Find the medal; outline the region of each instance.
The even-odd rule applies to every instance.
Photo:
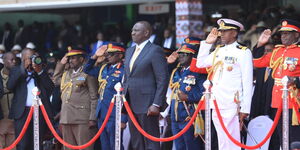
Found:
[[[187,92],[191,90],[191,85],[190,87],[189,85],[185,87],[185,89]]]
[[[232,66],[228,66],[227,68],[227,72],[228,70],[229,72],[233,70],[233,67]]]
[[[294,71],[295,69],[295,65],[289,65],[288,69],[290,70],[288,71]]]

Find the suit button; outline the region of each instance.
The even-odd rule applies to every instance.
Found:
[[[81,106],[82,110],[84,107],[85,106]]]
[[[67,103],[69,103],[69,101],[64,102]]]

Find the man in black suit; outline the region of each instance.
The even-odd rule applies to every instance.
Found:
[[[22,50],[22,64],[19,66],[13,67],[10,72],[9,77],[7,84],[7,88],[15,94],[12,100],[11,109],[9,116],[10,118],[14,119],[15,123],[15,128],[16,138],[19,135],[23,127],[29,112],[31,105],[32,107],[33,101],[32,88],[37,86],[41,93],[40,96],[42,102],[45,107],[50,118],[50,120],[53,116],[51,109],[51,105],[49,99],[52,92],[54,86],[53,83],[47,74],[47,72],[43,70],[42,66],[35,63],[32,58],[35,52],[29,49]],[[33,125],[32,120],[24,136],[20,142],[17,146],[17,150],[33,150]],[[42,139],[44,132],[46,126],[41,113],[40,115],[40,139]]]
[[[170,49],[174,51],[175,51],[176,47],[176,40],[172,33],[173,32],[169,29],[167,27],[164,31],[164,37],[163,41],[161,45],[162,47]]]
[[[124,91],[125,96],[129,102],[131,107],[138,122],[145,131],[154,136],[159,137],[159,111],[165,101],[166,94],[168,83],[168,74],[167,63],[165,58],[163,49],[156,45],[149,42],[149,38],[151,34],[152,30],[151,26],[148,22],[144,21],[140,21],[135,24],[132,29],[132,39],[137,45],[126,50],[125,59]],[[131,143],[134,150],[159,150],[160,148],[159,142],[154,142],[148,139],[139,133],[131,121],[129,121],[129,127],[131,135]]]

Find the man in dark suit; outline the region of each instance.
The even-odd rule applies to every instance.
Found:
[[[148,41],[152,31],[151,26],[148,22],[144,21],[140,21],[135,24],[132,29],[132,39],[137,45],[126,50],[125,59],[124,91],[125,96],[129,102],[131,107],[138,122],[145,131],[154,136],[159,137],[159,111],[163,104],[165,100],[168,83],[168,74],[167,63],[165,58],[163,49],[156,45]],[[130,120],[129,123],[129,127],[131,135],[131,143],[134,150],[159,150],[159,142],[154,142],[141,135]]]
[[[51,120],[53,116],[50,103],[49,98],[52,92],[54,86],[52,81],[47,74],[47,72],[42,70],[42,66],[35,63],[33,63],[32,57],[35,52],[29,49],[24,49],[22,52],[22,64],[19,66],[13,67],[10,72],[9,77],[7,84],[7,90],[13,91],[14,95],[12,101],[9,117],[15,120],[15,129],[16,137],[18,137],[23,127],[28,115],[33,102],[32,88],[36,86],[41,92],[40,97],[43,104]],[[20,142],[17,146],[17,150],[33,150],[33,125],[32,120],[24,136]],[[46,126],[41,114],[40,115],[40,139],[42,139],[44,132]],[[41,142],[40,140],[40,145],[42,145]]]
[[[174,51],[176,48],[176,40],[172,33],[173,32],[169,29],[167,27],[164,31],[164,38],[162,43],[161,46],[165,48],[172,49]]]

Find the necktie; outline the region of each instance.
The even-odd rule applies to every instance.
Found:
[[[134,63],[140,52],[140,48],[136,47],[135,51],[131,59],[130,64],[130,71],[131,73],[132,69]]]

